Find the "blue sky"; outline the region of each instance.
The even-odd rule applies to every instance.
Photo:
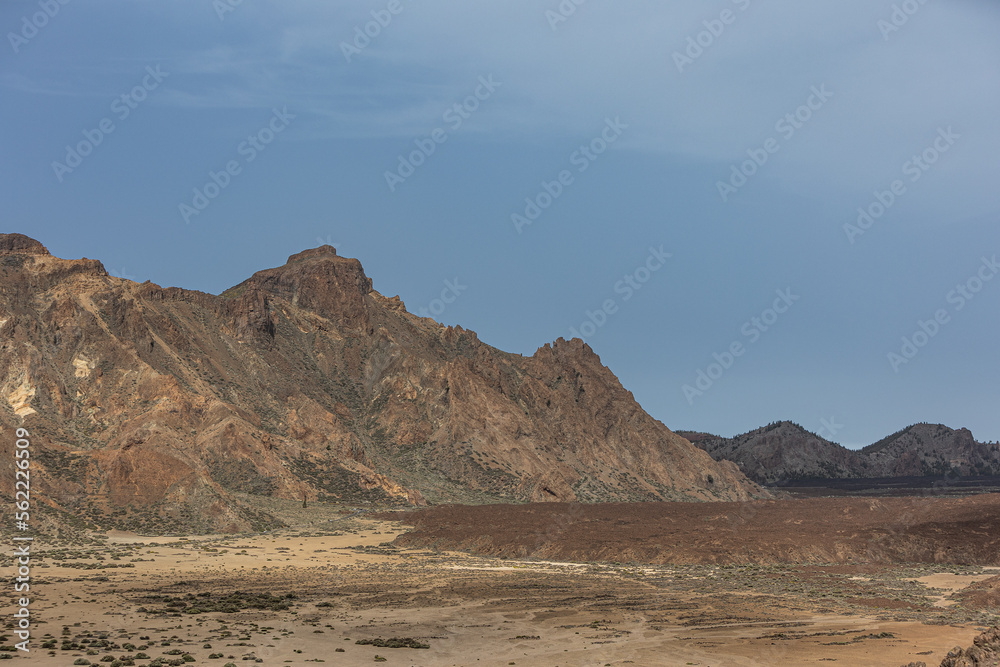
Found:
[[[544,343],[579,332],[649,412],[669,426],[730,435],[785,418],[849,446],[862,446],[918,420],[970,427],[980,440],[1000,440],[997,337],[1000,285],[992,259],[1000,252],[1000,123],[1000,4],[983,0],[936,2],[868,0],[659,2],[390,0],[339,3],[310,0],[10,1],[0,6],[0,148],[4,228],[37,237],[58,257],[98,257],[114,275],[217,293],[303,249],[328,242],[362,261],[378,290],[446,323],[463,325],[494,346],[528,355]]]

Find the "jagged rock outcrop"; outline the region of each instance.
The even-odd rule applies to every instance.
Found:
[[[1000,628],[994,627],[976,637],[973,641],[973,646],[968,648],[956,647],[947,654],[940,664],[940,667],[1000,667]],[[926,662],[911,662],[901,667],[927,667]]]
[[[379,295],[357,260],[340,257],[329,245],[293,255],[284,266],[258,272],[221,296],[110,277],[98,261],[56,259],[38,242],[20,235],[0,235],[0,427],[26,426],[32,434],[41,500],[53,519],[74,515],[99,524],[150,530],[241,530],[269,523],[242,494],[343,501],[458,502],[561,500],[745,499],[764,492],[729,463],[719,463],[647,415],[588,346],[580,340],[551,342],[529,357],[507,353],[482,343],[473,332],[409,314],[400,300]],[[6,488],[13,486],[10,471],[0,477]]]
[[[993,627],[975,638],[972,647],[966,648],[957,647],[950,651],[939,667],[997,667],[1000,663],[1000,628]]]
[[[29,254],[50,255],[49,251],[40,242],[25,235],[16,233],[0,235],[0,254]]]

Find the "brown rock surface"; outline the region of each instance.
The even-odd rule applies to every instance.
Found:
[[[526,358],[482,344],[473,332],[411,315],[400,302],[377,293],[358,260],[339,257],[329,245],[293,255],[285,266],[261,271],[220,296],[111,277],[98,261],[57,259],[29,237],[0,234],[0,427],[26,426],[31,433],[41,502],[50,522],[59,522],[63,511],[101,524],[145,530],[238,530],[270,523],[237,493],[293,498],[404,502],[505,502],[531,500],[737,500],[763,493],[730,463],[718,463],[645,413],[585,343],[559,339]],[[0,443],[3,456],[13,447],[9,437]],[[12,489],[12,471],[0,477]]]
[[[1000,613],[1000,575],[973,584],[960,592],[958,596],[966,607],[985,610],[995,613]]]
[[[24,234],[4,234],[0,235],[0,254],[36,254],[49,255],[48,251],[40,242],[25,235]]]
[[[950,563],[976,565],[1000,565],[1000,493],[961,498],[830,498],[721,503],[567,504],[559,503],[506,506],[444,506],[403,513],[397,517],[415,528],[395,540],[401,546],[470,551],[475,554],[566,561],[638,562],[655,564],[894,563]]]

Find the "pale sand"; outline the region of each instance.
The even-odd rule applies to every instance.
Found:
[[[954,594],[974,583],[996,576],[993,572],[993,568],[983,568],[990,570],[990,574],[972,575],[957,575],[953,573],[938,573],[908,580],[918,582],[930,589],[938,589],[942,591],[939,595],[931,596],[935,598],[934,605],[940,607],[946,607],[956,604],[957,600],[950,598]]]
[[[35,635],[29,660],[40,666],[67,667],[81,655],[96,664],[108,651],[89,657],[81,650],[40,649],[45,632],[60,640],[67,625],[72,638],[86,632],[110,631],[109,639],[117,643],[150,644],[145,653],[154,658],[177,647],[195,657],[194,665],[367,665],[384,655],[387,665],[563,665],[694,665],[724,667],[829,664],[897,667],[914,659],[936,665],[952,646],[969,644],[979,631],[975,625],[960,627],[876,619],[878,609],[856,616],[820,613],[785,597],[780,608],[766,592],[716,596],[711,590],[670,591],[652,577],[706,586],[706,575],[647,566],[632,567],[483,559],[460,554],[402,550],[391,553],[367,553],[356,549],[391,542],[401,529],[395,524],[350,518],[340,535],[296,536],[294,531],[240,537],[154,538],[115,533],[104,547],[70,547],[94,555],[130,549],[119,561],[78,559],[74,563],[133,564],[127,569],[84,570],[45,558],[45,550],[59,545],[37,542],[32,608]],[[290,610],[164,615],[140,611],[141,607],[164,610],[164,603],[148,601],[149,594],[179,596],[206,591],[222,594],[236,590],[298,594]],[[354,644],[358,638],[416,637],[431,649],[392,649]],[[984,577],[937,574],[916,580],[927,587],[952,591]],[[857,636],[890,631],[895,638],[850,641]],[[136,651],[117,649],[110,656],[134,655]],[[251,653],[263,663],[241,659]],[[215,651],[227,657],[207,659]]]

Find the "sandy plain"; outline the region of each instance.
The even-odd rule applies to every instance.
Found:
[[[41,539],[36,543],[31,595],[33,634],[30,654],[0,651],[41,666],[100,665],[370,665],[547,665],[687,665],[726,667],[829,664],[897,667],[916,660],[935,666],[955,645],[966,645],[997,617],[956,604],[953,595],[971,583],[998,574],[998,568],[942,565],[669,565],[590,563],[488,557],[392,545],[407,526],[324,505],[302,510],[289,503],[281,508],[291,528],[265,534],[183,537],[98,533],[63,541]],[[13,644],[9,620],[2,645]]]

